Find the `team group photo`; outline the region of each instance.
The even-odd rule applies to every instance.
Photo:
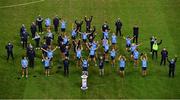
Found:
[[[140,0],[136,1],[132,0],[13,0],[0,0],[1,27],[0,32],[1,32],[0,69],[0,98],[3,99],[176,99],[180,98],[180,84],[179,51],[179,35],[180,29],[179,25],[180,21],[178,19],[180,15],[177,10],[180,10],[180,2],[176,0],[171,1],[167,0]]]

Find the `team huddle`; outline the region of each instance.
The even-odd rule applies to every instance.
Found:
[[[53,65],[53,61],[54,53],[58,48],[60,51],[60,55],[59,59],[63,59],[64,70],[64,74],[66,77],[69,73],[69,69],[70,59],[77,62],[76,66],[82,67],[82,74],[88,75],[88,70],[89,66],[99,66],[99,75],[102,76],[104,75],[104,70],[105,62],[111,62],[112,67],[116,67],[116,61],[118,61],[118,67],[120,75],[123,77],[125,76],[125,68],[127,64],[133,62],[135,68],[139,67],[139,60],[142,68],[142,76],[147,76],[148,58],[147,53],[141,53],[138,49],[139,46],[143,46],[143,44],[138,42],[139,36],[139,28],[136,24],[133,28],[133,32],[132,36],[123,36],[121,30],[123,25],[119,17],[115,22],[115,33],[113,33],[109,26],[106,20],[102,26],[102,33],[96,33],[96,27],[91,25],[92,19],[93,21],[93,16],[87,17],[86,15],[83,20],[78,20],[76,19],[72,25],[72,30],[69,34],[67,31],[67,24],[68,24],[66,20],[55,15],[51,23],[51,19],[49,18],[44,19],[39,15],[34,22],[30,25],[31,35],[27,32],[26,26],[23,23],[20,29],[20,39],[22,47],[26,49],[26,54],[22,56],[21,64],[22,68],[22,77],[28,77],[28,67],[34,68],[34,64],[36,55],[36,50],[42,50],[42,60],[45,70],[45,75],[48,76],[50,75],[50,70]],[[161,52],[161,60],[160,65],[165,64],[167,60],[169,64],[169,77],[174,77],[175,67],[177,56],[172,59],[168,59],[168,52],[165,47]],[[152,60],[155,54],[157,60],[159,46],[162,42],[162,40],[158,40],[156,37],[152,36],[150,39],[150,54],[152,54]],[[130,53],[127,55],[119,54],[119,49],[117,43],[119,39],[125,40],[126,44],[124,44],[125,52]],[[13,51],[13,45],[10,41],[6,46],[7,54],[7,61],[11,55],[14,60]],[[35,47],[28,41],[29,37],[35,41]],[[57,41],[56,43],[52,42],[55,41],[55,35],[58,35]],[[97,40],[97,35],[102,36],[101,39]],[[85,31],[83,31],[83,26],[85,22]],[[83,52],[87,52],[88,50],[88,55],[83,54]],[[93,65],[90,65],[90,61],[94,63]],[[42,27],[45,23],[45,28]]]

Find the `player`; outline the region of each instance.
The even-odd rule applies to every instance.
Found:
[[[114,48],[110,51],[111,61],[112,67],[114,67],[115,63],[116,52]]]
[[[47,54],[48,59],[50,60],[50,64],[49,67],[51,68],[53,57],[53,55],[54,51],[59,47],[57,46],[52,50],[51,51],[51,46],[49,46],[47,50],[46,50],[42,48],[40,49],[46,52]]]
[[[36,45],[36,49],[39,49],[40,37],[40,36],[37,32],[34,38],[31,39],[34,40],[35,40]]]
[[[114,32],[111,37],[112,39],[111,38],[112,47],[116,49],[117,39],[117,37]]]
[[[66,21],[63,19],[62,18],[60,22],[61,24],[61,31],[63,35],[64,35],[64,34],[66,30]]]
[[[77,62],[78,67],[80,64],[80,62],[81,60],[83,47],[81,45],[79,48],[77,44],[76,49],[76,57],[78,61]]]
[[[28,78],[28,61],[26,57],[24,56],[23,56],[21,61],[22,71],[22,76],[23,78],[26,74],[26,78]]]
[[[99,59],[99,75],[102,76],[104,75],[104,60],[102,56],[100,56]]]
[[[147,61],[148,59],[146,54],[144,54],[141,56],[142,68],[142,76],[146,76],[147,74],[146,69],[147,71]]]
[[[88,65],[88,60],[84,59],[81,60],[82,64],[82,75],[88,75],[88,69],[89,63]]]
[[[43,61],[45,70],[45,76],[49,76],[50,74],[50,61],[51,59],[47,57],[46,57],[42,59],[44,60]]]
[[[86,23],[86,32],[90,32],[91,26],[91,24],[93,16],[92,16],[89,18],[88,19],[86,15],[84,18],[84,19]]]
[[[135,51],[133,53],[134,62],[134,66],[137,67],[138,65],[139,53],[137,49],[135,49]]]
[[[135,37],[130,38],[129,36],[125,37],[122,38],[126,40],[126,51],[129,51],[131,46],[131,40]]]
[[[125,76],[125,72],[124,71],[126,64],[126,60],[125,56],[120,55],[118,59],[119,61],[119,66],[120,74],[123,78]]]
[[[95,58],[96,53],[96,49],[97,50],[99,46],[95,48],[95,46],[91,46],[90,48],[87,44],[87,46],[90,51],[89,52],[89,56],[88,61],[91,60],[93,60],[95,64],[95,66],[97,66],[96,61],[96,56]]]

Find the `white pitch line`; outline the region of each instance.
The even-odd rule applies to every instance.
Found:
[[[6,6],[1,6],[0,9],[3,8],[9,8],[14,7],[23,6],[31,4],[37,3],[45,1],[46,0],[40,0],[38,1],[34,1],[26,3],[19,4]]]

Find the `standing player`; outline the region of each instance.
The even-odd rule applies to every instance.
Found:
[[[43,48],[45,50],[49,49],[48,48],[48,44],[47,46],[46,42],[43,42],[42,46],[40,47]],[[47,53],[41,49],[42,51],[42,59],[44,59],[47,55]]]
[[[51,23],[51,19],[50,18],[46,18],[45,21],[45,27],[48,29],[50,29]]]
[[[42,34],[43,30],[42,26],[43,18],[40,16],[42,15],[39,15],[36,20],[36,25],[38,25],[39,32],[41,32]]]
[[[84,59],[80,60],[82,61],[82,75],[88,75],[88,69],[89,63],[88,65],[88,60]]]
[[[76,57],[78,61],[77,62],[78,67],[80,64],[81,59],[82,55],[82,51],[83,49],[81,45],[79,48],[77,44],[76,47]]]
[[[45,71],[45,76],[49,76],[50,74],[50,59],[48,57],[44,57],[46,58],[43,58],[43,60]]]
[[[81,36],[84,44],[86,44],[88,36],[90,33],[82,32],[84,33],[81,32],[79,33],[83,36]]]
[[[147,67],[147,61],[148,59],[146,54],[144,54],[141,56],[142,68],[142,76],[146,76],[147,72],[146,73]]]
[[[105,32],[105,30],[111,30],[109,28],[109,24],[108,26],[107,22],[106,20],[102,26],[102,31]]]
[[[58,32],[58,30],[60,18],[56,15],[53,20],[54,30],[57,34]]]
[[[30,29],[31,30],[32,38],[34,38],[37,31],[37,28],[35,22],[32,22]]]
[[[97,66],[96,61],[95,54],[96,56],[96,51],[98,48],[97,46],[96,48],[93,46],[89,47],[88,44],[87,46],[90,51],[89,52],[89,56],[88,61],[91,60],[93,60],[95,64],[95,66]]]
[[[172,77],[174,78],[175,69],[177,58],[177,56],[174,56],[176,57],[170,60],[167,58],[167,60],[169,63],[169,77],[173,76]]]
[[[75,28],[73,28],[71,34],[72,41],[73,40],[75,40],[76,39],[78,30]]]
[[[13,44],[12,46],[11,42],[7,42],[9,43],[5,46],[5,48],[7,52],[7,62],[9,60],[9,56],[11,56],[14,61],[13,50]]]
[[[66,30],[66,21],[63,19],[62,18],[60,22],[61,24],[61,31],[63,35],[64,35],[64,34]]]
[[[36,55],[34,50],[31,46],[29,50],[27,50],[27,55],[29,62],[29,67],[34,68],[34,60],[36,56]]]
[[[107,30],[103,31],[103,40],[104,38],[109,39],[109,31],[106,29]]]
[[[111,39],[112,47],[116,49],[117,37],[115,34],[116,33],[113,33],[111,38],[113,39]]]
[[[21,58],[23,59],[21,61],[22,71],[22,76],[23,78],[25,74],[27,79],[28,77],[28,61],[25,56]]]
[[[137,49],[135,49],[135,51],[133,53],[134,62],[134,66],[137,67],[138,65],[139,53]]]
[[[137,45],[138,41],[139,32],[139,28],[136,24],[133,28],[133,35],[134,39],[133,37],[133,43],[136,43]]]
[[[125,74],[124,71],[126,63],[126,59],[125,56],[120,55],[119,58],[119,66],[120,74],[123,78]]]
[[[167,52],[166,48],[163,48],[162,52],[161,50],[161,60],[160,64],[161,66],[163,62],[165,67],[166,64],[166,62],[168,55],[168,50]]]
[[[86,32],[90,32],[91,26],[91,24],[93,16],[92,16],[89,18],[88,19],[86,15],[85,18],[84,17],[86,24]]]
[[[131,40],[135,37],[131,38],[128,36],[127,37],[123,37],[126,41],[126,51],[130,51],[129,50],[131,46]]]
[[[35,40],[36,45],[36,49],[39,49],[40,37],[40,36],[37,32],[34,38],[31,39],[34,40]]]
[[[80,32],[81,32],[81,27],[83,23],[82,19],[81,21],[79,21],[75,20],[76,28],[77,31]]]
[[[70,40],[68,36],[66,35],[64,35],[63,40],[63,45],[67,46]]]
[[[23,32],[21,37],[23,49],[24,49],[24,46],[26,49],[27,45],[28,39],[29,34],[27,33],[26,28],[24,32]]]
[[[104,53],[105,61],[108,61],[108,57],[109,49],[110,45],[109,45],[108,41],[107,41],[104,46]]]
[[[111,63],[113,68],[115,64],[115,62],[116,52],[114,48],[113,47],[112,51],[110,51],[111,61],[112,59]]]
[[[56,46],[52,51],[51,47],[47,47],[49,48],[46,50],[42,48],[40,49],[47,53],[47,56],[50,61],[50,63],[49,67],[51,68],[52,64],[53,56],[54,51],[59,47]]]
[[[64,76],[68,76],[69,74],[69,61],[68,57],[65,57],[64,61],[63,59],[64,69]]]
[[[99,59],[99,75],[102,76],[104,75],[104,60],[102,56],[100,56]]]
[[[131,54],[131,58],[133,58],[134,51],[136,50],[139,45],[140,47],[140,44],[137,44],[137,45],[133,43],[130,48]]]
[[[116,29],[116,33],[117,37],[119,32],[120,36],[122,36],[121,30],[122,26],[122,21],[121,23],[120,18],[118,18],[118,19],[115,23]]]

